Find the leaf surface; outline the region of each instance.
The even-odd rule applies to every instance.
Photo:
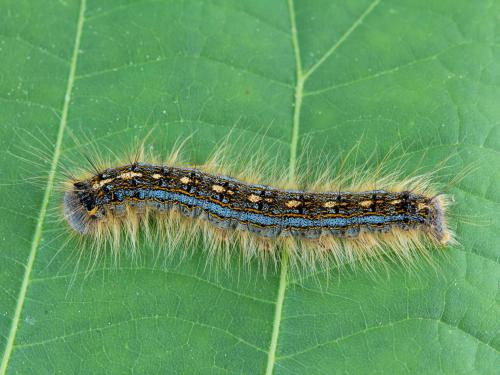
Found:
[[[429,373],[497,373],[499,364],[500,202],[500,53],[499,2],[392,0],[320,1],[118,1],[73,0],[37,2],[7,0],[0,3],[0,349],[0,374],[145,373],[234,374]],[[102,260],[91,275],[76,266],[75,252],[68,248],[56,194],[60,162],[94,143],[98,153],[126,152],[150,131],[153,148],[170,149],[177,139],[194,134],[186,147],[192,163],[200,163],[229,132],[246,145],[261,137],[267,157],[278,158],[278,165],[296,176],[301,152],[307,150],[331,161],[361,140],[358,158],[367,158],[374,149],[384,155],[402,141],[407,150],[408,170],[417,165],[429,172],[449,156],[446,173],[437,177],[444,184],[472,164],[478,168],[448,188],[456,200],[451,221],[462,245],[451,248],[435,269],[426,264],[414,273],[397,264],[369,273],[362,270],[318,272],[299,283],[285,266],[263,278],[254,264],[249,271],[232,264],[233,271],[216,273],[205,270],[205,249],[194,249],[194,256],[164,268],[146,245],[139,263],[124,255],[116,268]],[[41,186],[30,183],[32,176],[41,176]],[[29,154],[32,145],[45,159]]]

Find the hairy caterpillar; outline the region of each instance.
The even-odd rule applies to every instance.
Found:
[[[63,201],[64,217],[75,233],[85,239],[92,238],[99,253],[102,243],[109,243],[114,252],[118,252],[124,240],[135,248],[142,232],[150,239],[155,239],[160,247],[172,251],[200,237],[209,253],[221,253],[228,257],[239,251],[244,258],[272,259],[276,263],[285,250],[293,263],[301,267],[333,262],[343,264],[374,256],[393,255],[402,260],[410,260],[417,253],[428,256],[428,246],[443,246],[454,242],[453,234],[448,227],[446,214],[449,198],[444,194],[438,194],[433,188],[428,175],[402,179],[395,173],[381,177],[377,175],[380,171],[364,172],[364,178],[351,178],[352,183],[340,188],[338,181],[324,183],[322,188],[291,189],[279,183],[273,184],[261,178],[251,182],[242,175],[226,173],[220,163],[210,162],[198,168],[178,165],[175,157],[166,162],[162,162],[153,157],[146,157],[142,153],[131,163],[116,162],[103,167],[94,167],[92,172],[71,178],[66,184]]]

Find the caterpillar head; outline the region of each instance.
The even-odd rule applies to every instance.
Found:
[[[63,202],[65,218],[73,229],[78,232],[83,234],[87,233],[101,220],[105,219],[105,211],[97,202],[97,193],[92,187],[90,181],[81,181],[73,183],[71,190],[70,190],[65,193]]]

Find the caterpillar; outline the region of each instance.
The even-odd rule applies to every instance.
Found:
[[[279,184],[265,183],[261,177],[255,183],[237,175],[226,175],[218,163],[210,162],[201,167],[176,165],[175,157],[168,162],[160,162],[142,155],[132,162],[96,167],[84,176],[72,177],[66,184],[62,201],[64,218],[77,236],[94,239],[95,248],[99,250],[103,242],[108,242],[115,253],[121,248],[124,236],[134,249],[139,240],[141,231],[168,251],[172,251],[200,237],[209,253],[221,253],[230,258],[238,251],[245,258],[273,259],[276,265],[285,251],[294,264],[300,267],[331,263],[344,264],[389,254],[404,261],[410,260],[418,253],[428,257],[428,247],[443,247],[456,241],[447,221],[448,196],[435,191],[428,175],[399,180],[396,172],[381,178],[364,171],[364,178],[343,190],[333,182],[326,183],[322,189],[291,189]]]

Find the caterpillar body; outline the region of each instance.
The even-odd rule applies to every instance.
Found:
[[[424,253],[428,246],[442,246],[453,242],[453,235],[448,227],[446,218],[447,196],[432,191],[425,177],[402,182],[385,184],[385,188],[361,190],[357,187],[351,190],[292,190],[265,184],[247,182],[243,179],[200,168],[175,166],[170,164],[139,162],[134,162],[97,170],[89,176],[72,179],[65,190],[63,201],[64,217],[75,232],[83,237],[110,239],[115,251],[119,248],[123,231],[135,246],[141,225],[150,233],[151,217],[155,215],[161,229],[157,229],[164,247],[171,248],[181,235],[189,240],[201,233],[205,241],[212,241],[207,248],[227,251],[237,245],[242,248],[245,258],[257,257],[279,259],[281,251],[286,251],[292,255],[292,261],[300,265],[321,262],[331,258],[337,263],[348,263],[371,256],[384,255],[390,248],[401,259],[411,259],[415,252]]]
[[[205,218],[218,228],[246,230],[265,237],[294,236],[314,239],[326,234],[341,237],[356,237],[362,232],[388,232],[393,227],[422,230],[438,243],[447,243],[448,236],[443,225],[443,210],[438,199],[407,191],[393,192],[378,190],[363,192],[312,192],[292,190],[282,190],[264,185],[248,184],[229,177],[208,174],[192,168],[179,168],[141,163],[108,169],[90,179],[74,183],[74,190],[65,193],[64,202],[66,219],[75,230],[82,233],[91,232],[94,225],[110,216],[120,217],[125,215],[127,206],[134,209],[139,214],[146,209],[162,211],[177,208],[184,216]]]

